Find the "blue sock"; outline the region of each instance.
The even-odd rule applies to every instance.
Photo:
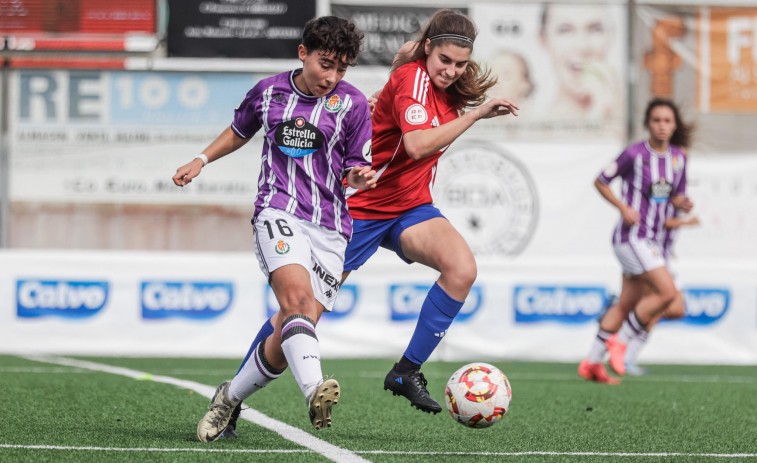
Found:
[[[260,342],[264,340],[274,332],[274,328],[271,322],[270,317],[262,326],[257,334],[250,347],[237,372],[237,375],[241,370],[243,365],[245,364],[255,348],[258,344]]]
[[[414,363],[423,364],[429,357],[446,333],[453,320],[463,305],[465,301],[458,301],[450,297],[436,282],[424,301],[416,327],[404,355]]]

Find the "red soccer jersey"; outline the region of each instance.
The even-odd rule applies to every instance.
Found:
[[[459,112],[449,105],[448,93],[436,90],[430,81],[424,59],[403,65],[394,72],[380,94],[372,118],[373,129],[372,142],[372,164],[378,175],[377,187],[369,190],[356,190],[348,200],[350,213],[354,219],[384,219],[397,217],[416,206],[433,203],[432,192],[438,160],[447,147],[434,154],[418,160],[408,158],[402,136],[408,132],[436,127],[459,117]]]

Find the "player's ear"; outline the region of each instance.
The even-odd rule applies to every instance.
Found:
[[[301,45],[298,45],[298,56],[300,60],[304,62],[308,54],[308,50],[303,44],[299,44]]]

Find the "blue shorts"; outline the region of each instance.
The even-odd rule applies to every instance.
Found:
[[[351,241],[348,243],[345,255],[344,271],[356,270],[366,262],[377,250],[379,246],[393,251],[404,261],[409,264],[413,262],[405,257],[400,246],[400,235],[405,229],[422,222],[438,217],[445,218],[438,209],[429,203],[416,207],[395,218],[389,219],[363,220],[354,219],[353,224],[353,233]]]

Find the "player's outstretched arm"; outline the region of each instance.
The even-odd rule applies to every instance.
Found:
[[[461,116],[453,120],[434,128],[414,130],[403,135],[403,140],[407,154],[411,159],[418,160],[435,153],[455,140],[480,119],[484,119],[511,114],[517,117],[518,105],[504,98],[495,98],[478,107],[472,109]]]
[[[207,158],[207,163],[214,161],[238,149],[250,140],[242,138],[236,135],[229,126],[202,152]],[[198,156],[188,163],[178,168],[172,179],[177,186],[184,186],[191,183],[192,179],[198,176],[206,162]]]
[[[376,171],[369,166],[356,166],[349,170],[346,179],[348,185],[353,188],[358,189],[371,189],[376,187],[377,180],[376,176]]]

